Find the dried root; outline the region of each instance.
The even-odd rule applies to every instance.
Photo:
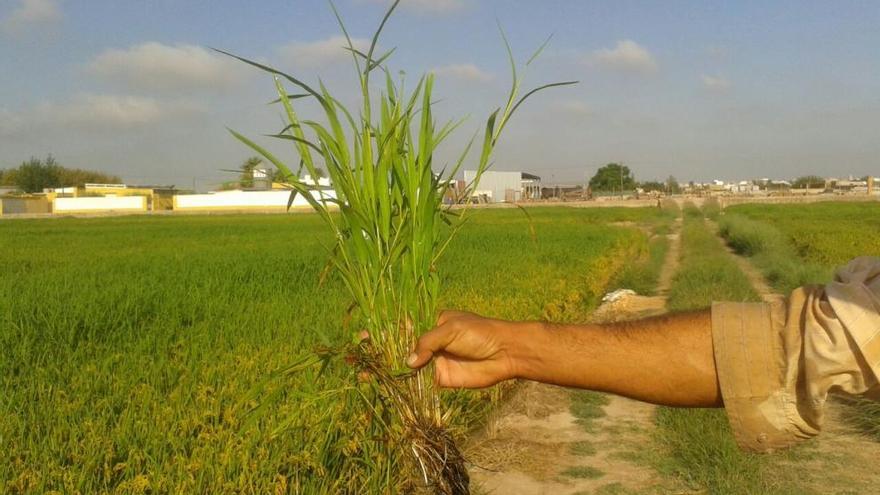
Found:
[[[417,399],[407,381],[415,378],[416,372],[392,374],[383,363],[382,357],[369,342],[364,341],[346,355],[346,361],[358,369],[359,378],[368,375],[376,382],[379,393],[384,401],[393,405],[395,414],[399,417],[403,426],[402,437],[398,440],[410,453],[414,476],[409,491],[419,493],[431,493],[439,495],[469,495],[469,477],[465,464],[465,460],[448,430],[441,424],[439,419],[418,406]]]

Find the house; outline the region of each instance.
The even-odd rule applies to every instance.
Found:
[[[491,203],[506,202],[517,202],[523,200],[541,199],[541,177],[529,173],[509,171],[493,171],[485,171],[481,176],[476,189],[472,193],[472,198],[482,198]],[[464,170],[464,183],[472,184],[477,175],[477,170]]]

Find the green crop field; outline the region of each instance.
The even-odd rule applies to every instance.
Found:
[[[244,411],[265,398],[254,392],[269,374],[322,347],[349,341],[357,329],[346,327],[347,301],[341,283],[332,276],[319,283],[328,255],[323,246],[330,236],[315,215],[269,216],[227,216],[28,220],[0,221],[0,460],[0,493],[211,493],[324,492],[355,491],[370,463],[372,437],[352,406],[360,387],[351,369],[335,361],[320,376],[314,367],[286,377],[266,413],[250,426]],[[583,321],[624,263],[650,262],[648,237],[639,226],[667,228],[671,217],[655,209],[576,209],[536,208],[527,216],[516,210],[477,211],[440,265],[444,305],[507,318],[547,318],[560,321]],[[460,433],[480,419],[491,402],[491,393],[450,393],[445,397],[462,411],[453,420]]]
[[[803,259],[829,267],[839,266],[858,256],[869,255],[880,256],[880,202],[846,203],[836,203],[831,202],[806,205],[743,205],[730,208],[725,211],[730,214],[742,215],[754,220],[769,224],[781,231],[794,246],[798,255]]]

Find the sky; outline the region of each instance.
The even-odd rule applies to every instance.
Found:
[[[551,34],[550,46],[526,70],[524,87],[575,79],[579,84],[539,93],[521,108],[501,138],[493,166],[498,170],[521,170],[541,175],[545,183],[581,183],[607,162],[624,162],[640,180],[665,179],[669,174],[684,181],[880,174],[880,1],[709,1],[468,0],[403,0],[380,39],[381,48],[397,48],[388,66],[413,84],[427,71],[436,73],[437,120],[466,118],[465,123],[438,153],[437,164],[448,163],[504,100],[511,80],[499,24],[506,32],[518,61],[522,63]],[[169,184],[206,190],[235,176],[221,170],[235,168],[252,153],[228,133],[227,126],[252,137],[291,163],[299,162],[291,145],[262,137],[283,127],[271,76],[210,50],[214,47],[267,63],[311,83],[321,79],[345,104],[357,105],[352,66],[330,5],[322,0],[149,0],[0,0],[0,168],[14,168],[27,159],[51,154],[63,165],[115,173],[131,184]],[[387,0],[335,0],[338,9],[358,47],[372,35],[388,5]],[[302,109],[306,116],[320,117],[307,102]]]

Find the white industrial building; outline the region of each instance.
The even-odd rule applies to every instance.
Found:
[[[478,185],[471,196],[478,198],[484,198],[489,202],[495,203],[504,202],[516,202],[531,199],[540,199],[541,195],[540,182],[541,177],[523,172],[512,171],[486,171],[481,175]],[[477,171],[473,170],[464,170],[464,180],[465,184],[471,184],[476,177]]]

